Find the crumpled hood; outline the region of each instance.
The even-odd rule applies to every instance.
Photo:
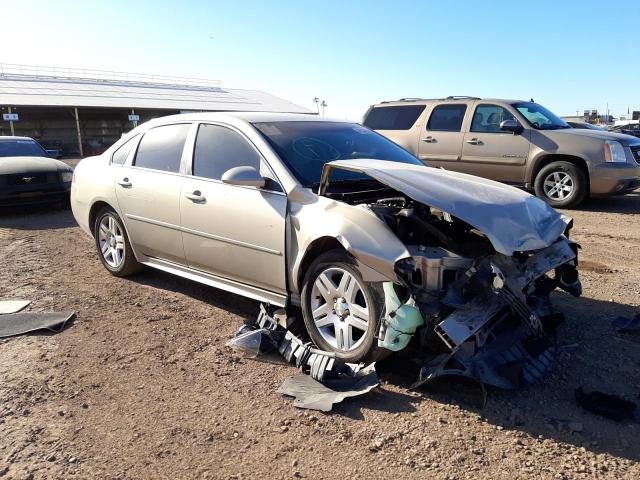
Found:
[[[497,182],[474,176],[430,167],[382,160],[366,159],[340,160],[327,163],[324,168],[320,193],[325,189],[332,169],[341,169],[363,173],[423,204],[437,208],[452,215],[476,228],[488,237],[496,251],[510,256],[517,251],[535,250],[547,247],[557,240],[566,228],[568,219],[541,200],[521,190]]]
[[[20,156],[18,157],[0,157],[0,175],[9,174],[36,173],[45,173],[71,171],[71,167],[61,161],[45,157],[32,157]]]

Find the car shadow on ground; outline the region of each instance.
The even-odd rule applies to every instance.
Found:
[[[640,191],[636,191],[625,195],[602,198],[591,198],[587,200],[575,210],[581,211],[610,213],[631,214],[640,213]]]
[[[78,226],[71,211],[59,205],[39,205],[37,206],[5,207],[0,207],[0,228],[8,228],[20,230],[63,229]]]
[[[586,391],[599,390],[619,396],[639,404],[640,384],[640,335],[618,333],[610,322],[619,316],[632,317],[639,313],[638,307],[586,298],[574,298],[564,294],[557,294],[556,303],[567,317],[566,323],[560,327],[557,340],[560,347],[553,370],[545,379],[533,386],[511,391],[487,388],[487,403],[483,406],[483,393],[480,384],[465,379],[443,378],[417,390],[422,395],[416,398],[408,388],[418,375],[418,367],[395,356],[380,363],[378,369],[383,385],[379,394],[355,398],[338,406],[335,411],[355,419],[363,419],[360,410],[364,408],[397,412],[416,410],[416,404],[427,399],[446,405],[453,405],[478,415],[482,421],[500,430],[512,430],[540,440],[548,439],[585,448],[595,453],[607,453],[640,462],[640,448],[620,438],[629,437],[640,428],[637,424],[613,421],[582,410],[575,402],[575,389],[582,386]],[[398,394],[385,388],[385,383],[407,390],[406,394]],[[578,426],[577,431],[568,427],[570,423]]]
[[[172,274],[158,270],[147,268],[140,273],[126,278],[140,284],[163,290],[169,291],[186,295],[194,299],[211,305],[247,319],[256,317],[259,310],[260,303],[254,300],[193,281],[187,280]]]
[[[636,401],[640,390],[640,335],[618,334],[610,322],[619,316],[630,317],[638,313],[639,308],[614,302],[585,298],[575,298],[563,293],[557,293],[554,300],[559,309],[565,313],[567,320],[559,329],[558,344],[561,348],[551,374],[536,385],[513,391],[507,391],[489,388],[485,406],[483,391],[477,383],[459,379],[444,378],[415,392],[409,388],[417,376],[418,367],[395,355],[377,364],[382,387],[366,395],[349,399],[335,406],[332,414],[365,421],[365,410],[383,411],[392,414],[417,412],[420,404],[428,399],[446,405],[456,404],[458,408],[477,414],[481,420],[494,428],[519,432],[540,440],[548,439],[585,448],[596,453],[608,453],[640,462],[640,452],[635,445],[620,443],[620,438],[629,437],[629,430],[637,427],[626,423],[618,423],[583,411],[574,401],[574,390],[583,385],[587,391],[600,390]],[[138,283],[183,294],[245,318],[255,318],[260,303],[194,282],[186,282],[165,272],[147,271],[130,278]],[[570,422],[582,425],[581,431],[570,430],[565,427]]]

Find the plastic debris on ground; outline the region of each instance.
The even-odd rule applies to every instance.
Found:
[[[28,306],[32,302],[29,300],[14,299],[10,300],[0,300],[0,315],[16,313],[22,310]]]
[[[333,405],[340,402],[346,398],[361,395],[370,391],[380,383],[373,363],[367,366],[343,362],[337,359],[333,353],[317,349],[309,342],[305,342],[281,325],[268,312],[262,304],[256,320],[242,326],[235,335],[225,344],[246,356],[253,358],[277,351],[288,362],[294,363],[304,374],[286,379],[278,391],[283,394],[295,397],[294,406],[324,411],[330,411]]]
[[[319,382],[307,375],[299,375],[287,378],[278,390],[278,392],[295,398],[293,405],[300,408],[319,410],[325,412],[330,411],[335,403],[341,402],[346,398],[361,395],[370,391],[380,383],[373,363],[359,370],[352,376],[344,376]]]
[[[619,422],[626,421],[634,421],[640,423],[640,410],[636,404],[613,395],[598,391],[593,391],[586,394],[581,386],[575,390],[575,399],[578,405],[585,410],[596,414]]]
[[[44,312],[29,312],[25,313],[16,313],[0,315],[0,338],[9,337],[28,333],[40,330],[46,330],[57,333],[65,328],[66,323],[74,317],[75,313],[71,312],[48,313]]]

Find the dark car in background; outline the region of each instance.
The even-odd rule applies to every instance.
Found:
[[[606,129],[598,125],[592,124],[587,122],[571,121],[567,121],[566,123],[571,127],[574,128],[579,129],[596,130],[603,131]]]
[[[44,148],[31,137],[2,136],[0,140],[0,207],[56,203],[68,206],[73,173],[73,169],[63,162],[49,157]]]
[[[640,123],[630,123],[632,124],[620,125],[616,126],[611,129],[612,132],[618,133],[635,136],[636,137],[640,137]]]

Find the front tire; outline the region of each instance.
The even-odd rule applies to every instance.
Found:
[[[99,257],[105,267],[113,276],[124,277],[138,272],[142,269],[142,265],[137,261],[134,255],[125,229],[122,221],[116,212],[111,207],[105,207],[98,214],[94,226],[94,236]]]
[[[536,177],[534,186],[536,195],[546,201],[552,206],[556,208],[574,208],[584,201],[588,193],[588,182],[586,173],[579,167],[569,162],[563,161],[557,161],[550,164],[541,169]]]
[[[383,294],[379,285],[365,282],[357,269],[355,259],[341,250],[332,250],[321,255],[310,265],[304,277],[301,300],[304,321],[310,337],[320,349],[334,352],[337,358],[346,362],[374,361],[383,357],[388,351],[377,347],[377,336],[384,306]]]

